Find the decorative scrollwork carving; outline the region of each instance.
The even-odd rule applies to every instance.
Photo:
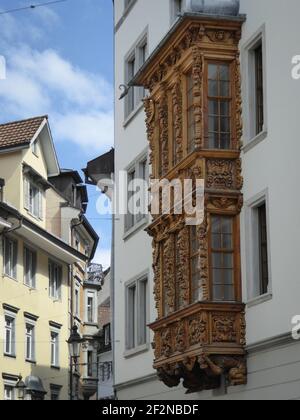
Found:
[[[214,314],[212,319],[213,323],[212,331],[213,335],[213,341],[217,343],[235,343],[237,340],[236,316],[232,315],[229,316],[224,314]]]

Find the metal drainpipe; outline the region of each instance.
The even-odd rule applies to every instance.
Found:
[[[70,307],[71,312],[70,315],[70,321],[71,325],[70,326],[70,330],[72,329],[74,321],[74,315],[73,317],[74,309],[74,264],[70,264],[69,267],[69,280],[71,284],[70,289],[71,290]],[[73,365],[71,357],[70,360],[70,400],[73,401]],[[83,220],[78,223],[71,226],[71,233],[72,233],[75,228],[83,224]],[[73,239],[73,234],[71,234],[71,240]],[[80,220],[81,216],[80,214],[79,219]]]

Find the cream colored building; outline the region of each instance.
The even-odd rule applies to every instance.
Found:
[[[41,117],[0,126],[0,237],[0,390],[0,400],[16,399],[15,386],[20,373],[27,386],[27,399],[44,398],[50,400],[69,400],[70,365],[67,342],[73,317],[73,299],[74,287],[73,268],[75,264],[84,272],[86,265],[94,251],[94,238],[86,241],[87,249],[75,246],[73,241],[74,235],[72,224],[80,221],[83,212],[53,185],[49,180],[61,174],[52,139],[47,117]]]

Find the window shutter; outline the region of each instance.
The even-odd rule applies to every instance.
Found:
[[[58,299],[61,299],[62,295],[62,267],[58,267],[58,273],[59,277],[58,282]]]
[[[43,209],[44,195],[44,191],[40,190],[39,191],[38,196],[39,212],[39,219],[42,220],[43,220]]]
[[[9,242],[10,241],[6,238],[3,239],[4,258],[4,266],[5,274],[9,275]]]
[[[28,256],[28,252],[27,248],[24,248],[24,281],[26,285],[29,285],[29,265]]]
[[[27,210],[29,210],[29,200],[30,202],[29,195],[29,181],[27,177],[24,177],[24,208]]]
[[[17,272],[18,254],[18,243],[19,242],[15,241],[13,243],[13,275],[14,279],[17,279]]]
[[[36,288],[36,277],[37,261],[37,256],[36,252],[33,252],[32,255],[32,288]]]
[[[52,281],[53,283],[52,274],[52,265],[49,261],[49,266],[48,264],[49,270],[49,296],[52,297]]]

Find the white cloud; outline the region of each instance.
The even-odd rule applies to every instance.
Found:
[[[102,265],[104,270],[110,267],[111,265],[111,250],[109,249],[104,249],[98,248],[97,253],[96,251],[95,257],[93,261],[95,263],[101,264]]]
[[[54,116],[54,120],[53,128],[54,138],[72,141],[78,145],[98,150],[106,150],[110,148],[113,143],[113,133],[114,125],[113,114],[112,112],[92,111],[92,112],[83,114],[77,113],[70,113],[63,115]]]
[[[19,42],[18,26],[14,18],[8,17],[0,30],[0,53],[5,56],[7,63],[7,79],[0,82],[1,122],[14,118],[23,118],[45,114],[50,116],[51,126],[55,141],[67,141],[72,142],[86,150],[92,148],[101,153],[109,148],[113,143],[113,87],[99,74],[93,74],[73,64],[56,51],[51,49],[40,51],[36,48]],[[57,19],[56,15],[49,9],[39,13],[42,20],[50,25],[55,23]],[[25,26],[27,33],[32,34],[25,38],[29,42],[32,36],[37,39],[40,35],[32,35],[38,27],[33,24],[29,26],[28,21]],[[25,29],[23,27],[20,31],[24,33]]]

